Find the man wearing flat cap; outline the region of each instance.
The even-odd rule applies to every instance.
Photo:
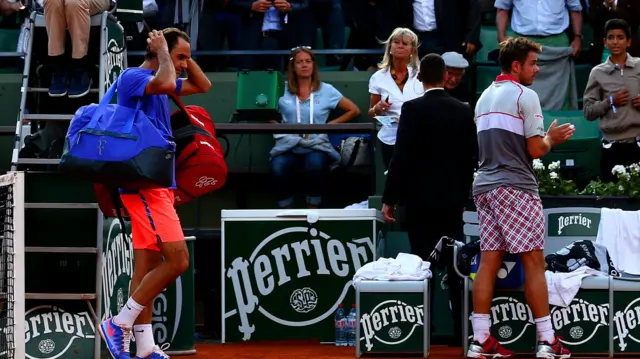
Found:
[[[462,54],[455,52],[446,52],[441,56],[445,63],[447,75],[447,79],[445,83],[445,90],[452,96],[460,101],[468,104],[473,107],[475,102],[466,84],[461,84],[466,70],[469,66],[469,63]]]

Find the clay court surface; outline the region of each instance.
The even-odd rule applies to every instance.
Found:
[[[173,356],[174,359],[180,358],[189,359],[256,359],[260,358],[269,359],[274,359],[278,358],[287,359],[327,358],[336,359],[356,358],[354,347],[337,347],[330,345],[322,345],[315,342],[270,342],[268,343],[242,343],[220,344],[200,344],[196,346],[197,354],[194,356]],[[429,358],[440,359],[458,359],[463,358],[462,353],[462,349],[443,346],[432,346]],[[373,356],[368,357],[389,359],[400,358],[405,359],[411,357],[405,356],[401,357]],[[420,356],[412,356],[416,359]]]
[[[355,347],[338,347],[331,345],[325,345],[315,342],[293,341],[286,341],[284,342],[272,342],[264,343],[260,342],[248,343],[208,344],[201,344],[196,346],[197,354],[194,356],[172,356],[172,359],[257,359],[261,358],[268,359],[300,359],[323,358],[340,359],[355,358]],[[462,350],[443,346],[433,346],[429,358],[446,358],[457,359],[462,358]],[[380,358],[391,359],[399,357],[384,357],[376,356],[373,358]],[[403,359],[412,358],[409,356],[402,356]],[[421,356],[411,356],[418,359]]]

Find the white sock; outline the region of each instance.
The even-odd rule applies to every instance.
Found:
[[[153,352],[155,345],[152,326],[151,324],[142,324],[140,325],[134,325],[133,329],[134,333],[135,340],[136,346],[136,354],[138,357],[145,358]]]
[[[145,307],[136,302],[130,297],[127,302],[118,315],[114,318],[114,322],[119,325],[122,325],[131,328],[136,319],[141,312]]]
[[[481,344],[485,343],[489,339],[490,335],[490,331],[491,323],[489,314],[478,314],[472,313],[472,324],[474,335],[473,339]]]
[[[536,326],[538,334],[538,341],[545,341],[549,343],[549,344],[553,344],[555,339],[555,334],[552,325],[550,315],[543,317],[535,319]]]

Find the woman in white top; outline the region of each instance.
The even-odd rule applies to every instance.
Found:
[[[424,93],[424,88],[417,76],[419,68],[418,45],[418,38],[416,34],[407,28],[396,28],[385,42],[385,50],[382,62],[378,64],[379,70],[373,74],[369,81],[370,107],[368,114],[372,119],[376,116],[391,116],[400,118],[401,110],[403,103],[418,97]],[[383,126],[378,133],[385,165],[388,169],[396,139],[397,123],[390,126]]]

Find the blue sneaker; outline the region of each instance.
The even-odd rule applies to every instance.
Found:
[[[145,357],[136,356],[135,359],[170,359],[170,357],[157,346],[155,346],[153,352]]]
[[[121,327],[113,322],[113,318],[109,318],[101,323],[99,327],[100,333],[106,344],[106,346],[110,353],[113,359],[130,359],[130,342],[132,334],[131,328]]]
[[[68,75],[66,71],[62,68],[55,68],[52,74],[52,78],[48,93],[50,97],[59,97],[66,96],[68,92]]]
[[[87,70],[81,69],[75,69],[71,71],[71,77],[69,86],[68,91],[68,98],[78,98],[82,97],[86,95],[90,92],[92,81],[90,76]]]

